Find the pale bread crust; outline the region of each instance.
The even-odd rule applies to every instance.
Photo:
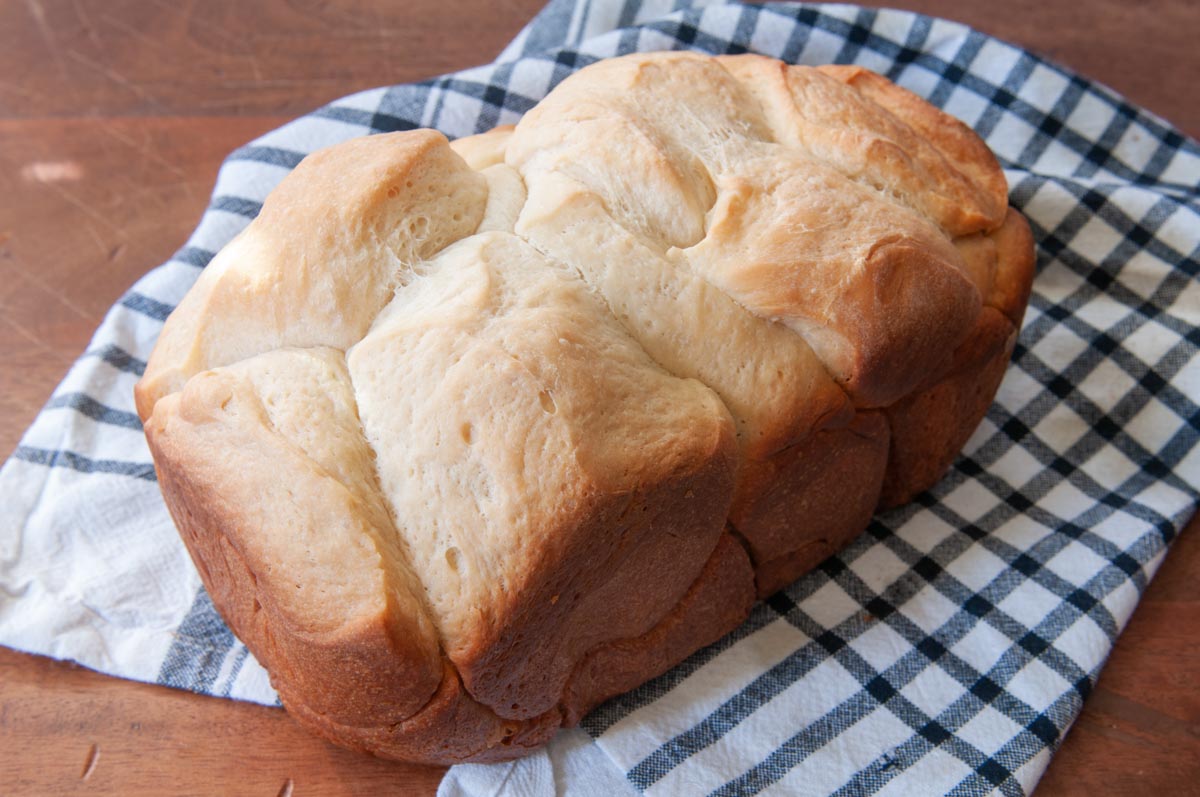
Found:
[[[276,683],[308,696],[314,710],[344,723],[385,724],[410,717],[432,697],[442,677],[441,652],[420,598],[399,579],[384,574],[385,563],[368,538],[370,517],[355,496],[288,440],[274,433],[259,396],[245,381],[227,372],[211,371],[159,402],[145,426],[165,500],[214,602],[237,634],[269,668]],[[300,589],[309,567],[333,569],[355,565],[355,578],[340,589],[334,578],[317,589]],[[319,535],[335,539],[327,549],[304,544]],[[329,689],[329,674],[337,672],[339,688]],[[285,528],[289,535],[261,531]]]
[[[452,143],[429,131],[369,137],[311,155],[269,197],[259,218],[213,261],[167,323],[136,394],[164,496],[216,606],[267,669],[291,713],[333,741],[388,757],[441,763],[511,758],[543,743],[601,701],[652,678],[743,621],[753,600],[782,588],[860,533],[877,507],[900,504],[938,480],[986,411],[1012,352],[1033,277],[1032,241],[1025,220],[1007,206],[1005,180],[990,152],[965,126],[877,75],[855,67],[790,67],[766,58],[660,53],[604,61],[569,78],[518,124]]]
[[[485,179],[452,154],[440,133],[424,130],[394,138],[387,148],[368,138],[354,140],[308,155],[271,195],[254,222],[217,255],[169,317],[135,391],[139,415],[147,418],[158,399],[181,389],[193,374],[282,347],[327,346],[343,351],[361,339],[392,294],[398,263],[420,261],[474,231],[482,217],[487,190]],[[424,230],[413,231],[412,224],[425,218]]]

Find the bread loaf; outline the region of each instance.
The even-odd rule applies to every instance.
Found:
[[[354,140],[310,155],[271,193],[257,219],[215,258],[167,322],[136,394],[164,497],[217,608],[264,666],[293,716],[338,743],[393,758],[440,763],[508,759],[535,747],[606,699],[655,676],[741,623],[754,600],[786,585],[862,531],[875,509],[904,503],[939,479],[989,406],[1011,353],[1032,280],[1032,244],[1026,222],[1007,205],[1005,180],[993,156],[968,128],[881,77],[855,67],[798,67],[759,57],[658,53],[602,61],[568,78],[517,124],[450,144],[436,131],[413,131]]]

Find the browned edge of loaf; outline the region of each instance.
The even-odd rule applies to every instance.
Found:
[[[769,539],[777,538],[781,544],[757,551],[751,546],[759,598],[782,589],[854,539],[865,527],[876,510],[901,506],[939,482],[990,408],[1012,354],[1031,289],[1035,263],[1032,236],[1024,216],[1010,207],[1002,226],[988,234],[997,251],[997,278],[972,331],[956,349],[941,380],[876,413],[860,413],[848,428],[816,433],[797,447],[811,449],[781,472],[755,506],[756,516],[730,519],[752,524]],[[789,514],[807,525],[800,545],[786,550],[787,535],[773,530],[787,522]],[[887,421],[853,435],[865,414],[880,416]],[[804,463],[815,451],[833,465],[825,471]]]
[[[754,528],[757,533],[748,545],[756,565],[756,589],[761,599],[783,588],[826,557],[836,552],[865,529],[876,507],[888,462],[889,432],[885,415],[878,411],[858,411],[847,426],[815,432],[805,440],[776,456],[771,463],[779,468],[750,512],[730,518],[735,528]],[[805,534],[796,535],[796,525],[802,526]]]
[[[571,520],[573,545],[561,552],[556,569],[530,562],[531,579],[513,600],[516,607],[499,635],[501,645],[490,639],[480,639],[476,655],[455,659],[468,692],[505,719],[533,719],[559,704],[563,690],[583,657],[598,646],[643,634],[680,602],[711,557],[722,533],[737,459],[731,427],[714,425],[710,439],[697,439],[696,458],[679,456],[668,473],[630,494],[596,492]]]
[[[998,251],[997,278],[971,334],[956,348],[949,371],[938,383],[906,397],[886,410],[891,431],[893,449],[880,499],[881,508],[897,507],[938,482],[980,423],[994,399],[1012,353],[1028,301],[1035,266],[1033,240],[1026,219],[1010,207],[1002,226],[988,235]]]
[[[286,490],[290,472],[284,443],[268,449],[246,474],[195,457],[216,425],[224,423],[228,452],[263,448],[255,424],[219,420],[252,414],[243,394],[231,393],[210,375],[202,375],[184,391],[161,399],[145,427],[165,501],[216,608],[269,673],[285,707],[305,725],[339,744],[400,760],[447,764],[465,761],[496,761],[517,757],[546,742],[568,714],[573,722],[588,708],[672,666],[696,649],[719,638],[745,619],[753,602],[752,571],[744,551],[718,525],[711,536],[700,516],[724,517],[730,492],[732,439],[722,435],[700,469],[661,486],[668,494],[662,504],[675,509],[668,517],[646,514],[660,523],[653,533],[630,533],[613,560],[594,567],[595,576],[608,582],[594,588],[593,614],[584,619],[595,629],[604,626],[604,614],[631,596],[656,601],[653,578],[667,591],[682,579],[681,599],[639,635],[594,646],[576,659],[548,709],[527,717],[502,717],[469,694],[456,668],[444,657],[432,671],[422,667],[422,653],[393,631],[390,606],[346,625],[320,630],[297,625],[268,586],[274,563],[253,545],[259,517],[243,508],[257,490]],[[677,545],[682,536],[697,564],[678,566],[673,578],[662,578],[661,571],[679,564]],[[640,514],[649,494],[639,503],[629,496],[620,503]],[[596,671],[597,661],[614,665],[613,672]]]
[[[982,229],[955,242],[984,238],[995,250],[995,271],[973,326],[916,390],[875,412],[858,409],[849,423],[840,417],[765,462],[750,463],[739,490],[751,499],[736,503],[730,519],[747,546],[755,566],[757,593],[761,599],[784,587],[845,546],[864,529],[875,511],[905,504],[940,481],[989,409],[1009,362],[1031,290],[1035,266],[1033,238],[1024,216],[1007,204],[1004,176],[986,144],[966,125],[877,74],[858,66],[824,66],[816,68],[853,88],[916,130],[977,187],[972,199],[986,210],[993,201],[1004,201],[1001,223],[987,228],[981,213],[963,209],[965,223]]]

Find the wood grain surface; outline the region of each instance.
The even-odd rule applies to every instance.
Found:
[[[178,249],[200,217],[223,154],[285,121],[343,94],[372,86],[417,80],[490,60],[541,6],[541,0],[266,0],[254,4],[233,0],[0,0],[0,456],[9,452],[111,305],[136,278]],[[108,678],[81,668],[0,648],[0,794],[217,794],[286,795],[433,794],[442,770],[387,763],[334,748],[299,729],[281,711]],[[1200,526],[1194,519],[1148,590],[1078,722],[1049,768],[1038,795],[1200,795]],[[1194,86],[1200,70],[1200,4],[1192,0],[1008,0],[900,0],[887,4],[955,19],[1048,56],[1109,85],[1196,137],[1200,132],[1200,104]]]

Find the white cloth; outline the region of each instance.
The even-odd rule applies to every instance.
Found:
[[[581,728],[563,730],[543,749],[516,761],[492,765],[468,764],[452,767],[441,782],[437,797],[495,797],[499,795],[541,795],[563,797],[635,797],[638,793],[625,778],[624,773]]]

